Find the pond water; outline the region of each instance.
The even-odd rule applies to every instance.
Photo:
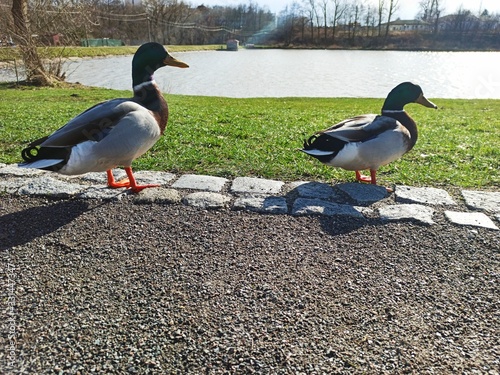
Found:
[[[189,69],[167,67],[156,71],[155,78],[164,93],[235,97],[383,97],[397,84],[404,81],[412,81],[421,85],[427,97],[434,98],[491,98],[500,99],[500,52],[427,52],[381,51],[319,50],[249,50],[241,49],[237,52],[215,51],[172,53],[176,57],[191,65]],[[81,59],[68,62],[65,66],[68,81],[116,89],[131,89],[130,67],[132,56],[95,59]]]

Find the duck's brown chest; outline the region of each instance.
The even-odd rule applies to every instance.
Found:
[[[168,109],[168,105],[165,99],[159,89],[157,85],[152,81],[151,84],[146,86],[142,88],[140,92],[135,92],[135,100],[148,109],[154,117],[159,127],[162,135],[165,130],[167,125],[169,112]]]
[[[158,112],[154,112],[154,115],[159,125],[161,132],[161,134],[163,134],[167,126],[169,113],[168,110],[168,104],[162,96],[161,110]]]
[[[406,128],[410,134],[410,138],[408,144],[408,149],[410,149],[414,146],[416,142],[418,137],[418,133],[417,126],[414,120],[410,117],[408,113],[404,111],[382,111],[382,115],[394,118],[396,120]]]

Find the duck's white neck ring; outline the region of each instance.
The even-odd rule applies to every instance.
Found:
[[[149,81],[146,81],[133,87],[133,91],[135,92],[140,90],[145,87],[152,85],[154,85],[157,83],[153,80]]]
[[[403,110],[382,110],[382,113],[402,113],[406,111]]]

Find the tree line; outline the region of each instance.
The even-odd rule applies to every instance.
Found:
[[[25,3],[30,32],[37,37],[40,44],[52,43],[51,35],[60,34],[58,43],[70,45],[79,45],[83,39],[100,38],[121,39],[124,44],[133,45],[149,41],[154,41],[164,44],[215,44],[224,43],[229,38],[257,33],[275,24],[276,16],[267,9],[263,8],[252,2],[234,7],[222,6],[207,7],[203,5],[194,6],[182,0],[145,0],[139,5],[133,5],[129,2],[117,0],[0,0],[0,34],[16,35],[14,16],[9,11],[14,3],[21,2]]]
[[[451,14],[445,14],[444,0],[420,0],[419,11],[412,20],[400,20],[395,17],[400,7],[399,0],[379,0],[375,1],[351,0],[304,0],[300,3],[294,3],[281,12],[275,42],[285,45],[302,46],[321,46],[333,48],[394,48],[417,49],[500,49],[500,14],[492,14],[486,9],[476,13],[461,7]]]
[[[195,6],[182,0],[143,0],[139,5],[133,5],[131,0],[124,1],[118,0],[0,0],[0,39],[2,46],[14,43],[19,46],[29,80],[38,80],[43,84],[50,83],[53,75],[63,78],[59,70],[47,71],[37,53],[36,46],[45,45],[88,45],[89,39],[116,40],[128,45],[137,45],[151,40],[164,44],[223,44],[229,39],[235,38],[244,44],[264,45],[277,47],[326,48],[354,48],[455,49],[500,49],[500,15],[484,10],[478,13],[462,8],[451,14],[445,14],[442,0],[419,0],[419,11],[414,20],[402,21],[394,18],[400,6],[399,0],[296,0],[276,14],[250,0],[237,6]]]
[[[289,46],[378,48],[395,47],[400,43],[405,48],[422,48],[446,46],[468,48],[500,48],[500,14],[492,14],[485,10],[480,14],[461,8],[452,14],[444,15],[443,0],[419,0],[419,12],[411,25],[398,25],[395,15],[400,7],[399,0],[296,0],[276,14],[250,0],[237,6],[194,6],[183,0],[144,0],[138,5],[132,5],[132,1],[112,0],[0,0],[0,33],[16,35],[12,13],[6,11],[18,2],[25,3],[30,31],[38,44],[55,44],[79,45],[84,40],[94,38],[118,39],[129,45],[139,44],[145,41],[155,41],[165,44],[223,44],[227,39],[235,38],[244,43],[262,44],[285,47]],[[61,36],[53,39],[53,35]]]

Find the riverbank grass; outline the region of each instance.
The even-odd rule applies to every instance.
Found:
[[[227,177],[254,176],[288,181],[297,180],[316,180],[336,183],[354,181],[354,173],[326,166],[297,150],[305,139],[315,132],[354,115],[368,113],[379,113],[383,99],[335,98],[262,98],[242,99],[175,95],[165,94],[170,107],[170,120],[165,134],[151,150],[134,162],[134,169],[162,170],[177,173],[195,173]],[[500,111],[500,100],[464,100],[432,99],[441,108],[434,110],[411,104],[405,108],[419,125],[419,138],[415,148],[401,159],[381,168],[378,174],[381,185],[404,184],[416,186],[454,186],[468,188],[498,188],[500,184],[500,128],[497,116]],[[75,86],[71,88],[10,88],[8,84],[0,84],[0,163],[19,163],[21,149],[31,141],[50,133],[66,123],[69,119],[98,102],[115,97],[129,97],[131,92]]]
[[[90,58],[110,56],[133,55],[137,50],[139,46],[130,46],[108,47],[107,46],[95,47],[61,46],[63,47],[38,47],[39,56],[45,59],[64,58]],[[220,49],[226,47],[221,45],[176,45],[170,46],[166,45],[169,52],[207,51]],[[14,60],[12,59],[22,60],[21,54],[19,48],[0,48],[0,61],[5,60]]]

